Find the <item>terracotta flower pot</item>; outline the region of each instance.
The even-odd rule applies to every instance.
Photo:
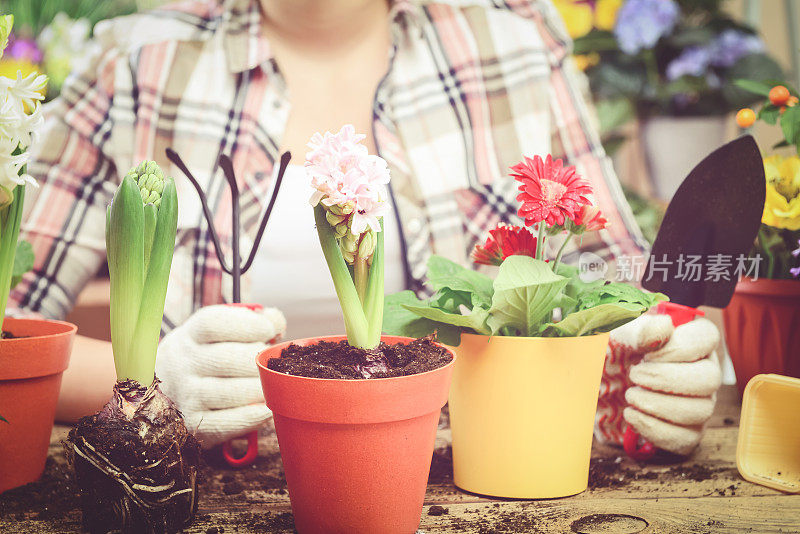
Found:
[[[349,380],[307,378],[284,374],[267,369],[268,360],[279,356],[288,342],[271,347],[259,355],[257,359],[267,406],[272,410],[296,527],[300,533],[414,533],[418,527],[425,494],[440,411],[446,401],[454,362],[426,373],[387,379]],[[330,336],[292,341],[300,346],[324,341],[341,341],[345,336]],[[382,336],[385,343],[407,343],[413,339],[397,336]]]
[[[736,375],[740,395],[751,378],[758,374],[772,373],[800,378],[800,281],[794,280],[749,279],[745,278],[738,283],[733,298],[723,312],[726,342]]]
[[[609,334],[572,338],[547,338],[497,337],[463,334],[461,344],[453,349],[457,353],[449,402],[453,449],[454,481],[459,488],[479,494],[511,498],[552,498],[578,494],[587,488],[594,420]]]
[[[13,334],[16,338],[0,340],[0,413],[9,423],[0,421],[0,492],[35,481],[42,473],[46,460],[63,371],[67,368],[73,339],[77,327],[69,323],[57,321],[5,318],[3,329]]]

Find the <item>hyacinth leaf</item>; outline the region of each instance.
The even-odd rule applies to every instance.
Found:
[[[554,273],[546,262],[526,256],[510,256],[501,264],[498,275],[494,282],[494,293],[490,310],[491,317],[488,323],[494,332],[498,332],[501,328],[510,326],[519,330],[523,335],[532,336],[537,334],[543,322],[549,321],[553,309],[559,306],[562,291],[569,280]]]
[[[455,346],[459,345],[461,328],[451,325],[424,318],[409,310],[408,308],[425,307],[426,303],[418,299],[413,291],[405,290],[386,297],[384,306],[383,321],[383,332],[390,335],[398,335],[416,338],[420,338],[435,332],[439,341],[448,345]]]
[[[14,259],[16,251],[25,196],[25,188],[22,184],[13,189],[13,199],[11,203],[0,210],[0,258],[3,258],[0,262],[0,329],[5,317],[5,309],[11,286],[14,268]]]
[[[150,261],[150,257],[156,230],[158,215],[158,208],[152,204],[144,204],[144,221],[143,240],[144,262],[145,272],[146,272]]]
[[[151,204],[144,206],[144,240],[148,239],[148,217],[155,213],[156,219],[153,225],[150,250],[146,249],[144,290],[136,326],[136,336],[130,349],[130,358],[128,364],[128,377],[147,384],[152,383],[160,332],[177,228],[178,208],[177,191],[172,178],[166,178],[159,208]]]
[[[427,269],[428,285],[437,291],[447,288],[454,291],[462,291],[471,294],[472,306],[491,306],[493,290],[493,281],[486,275],[466,268],[443,257],[434,255],[428,260]]]
[[[114,197],[110,208],[107,229],[106,243],[110,278],[111,326],[112,347],[118,379],[128,378],[126,371],[127,367],[130,347],[136,341],[134,337],[144,285],[144,206],[138,186],[133,178],[126,175]]]
[[[318,204],[314,209],[314,215],[320,244],[333,281],[335,290],[343,313],[348,342],[351,346],[369,349],[376,347],[370,341],[368,322],[352,277],[337,241],[334,229],[327,221],[324,206]]]
[[[16,253],[15,251],[10,287],[13,288],[20,282],[24,274],[32,269],[34,264],[34,255],[32,245],[28,241],[22,240],[17,243]]]
[[[384,281],[385,277],[384,268],[384,230],[383,219],[380,218],[381,231],[377,233],[375,250],[373,254],[371,267],[367,284],[366,296],[363,307],[365,315],[368,321],[369,335],[370,342],[375,344],[372,346],[378,346],[380,342],[382,324],[383,320],[384,306],[383,302],[384,296]]]
[[[615,303],[603,304],[569,314],[559,322],[544,324],[539,335],[545,337],[573,337],[589,335],[596,333],[607,332],[634,319],[647,311],[648,307],[632,303],[621,302]]]

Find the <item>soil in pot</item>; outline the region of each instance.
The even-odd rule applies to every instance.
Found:
[[[113,397],[101,412],[82,418],[70,433],[69,440],[78,485],[80,489],[84,529],[93,533],[119,532],[126,533],[177,533],[191,522],[197,510],[197,477],[200,460],[200,445],[187,429],[180,413],[170,399],[161,393],[157,379],[147,388],[134,381],[128,380],[116,383]]]
[[[430,336],[415,340],[407,344],[391,344],[381,343],[378,348],[371,350],[352,347],[344,340],[337,342],[321,341],[311,345],[303,346],[292,344],[282,351],[280,357],[270,359],[267,366],[270,370],[292,375],[312,378],[341,379],[389,378],[417,374],[440,368],[452,361],[452,356],[448,350],[434,342]]]

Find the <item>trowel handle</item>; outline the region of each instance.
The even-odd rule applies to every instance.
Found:
[[[238,458],[234,455],[232,445],[233,441],[238,438],[231,439],[224,443],[222,451],[225,461],[232,467],[244,467],[252,464],[255,460],[258,454],[258,432],[254,430],[242,437],[247,440],[247,450],[243,457]],[[248,303],[229,303],[228,306],[239,307],[244,307],[254,311],[259,311],[263,309],[263,305]]]

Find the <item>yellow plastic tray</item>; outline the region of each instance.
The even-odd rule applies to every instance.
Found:
[[[746,386],[743,398],[736,456],[738,469],[743,478],[749,481],[782,491],[793,493],[800,493],[800,379],[773,374],[761,374],[753,377]]]

